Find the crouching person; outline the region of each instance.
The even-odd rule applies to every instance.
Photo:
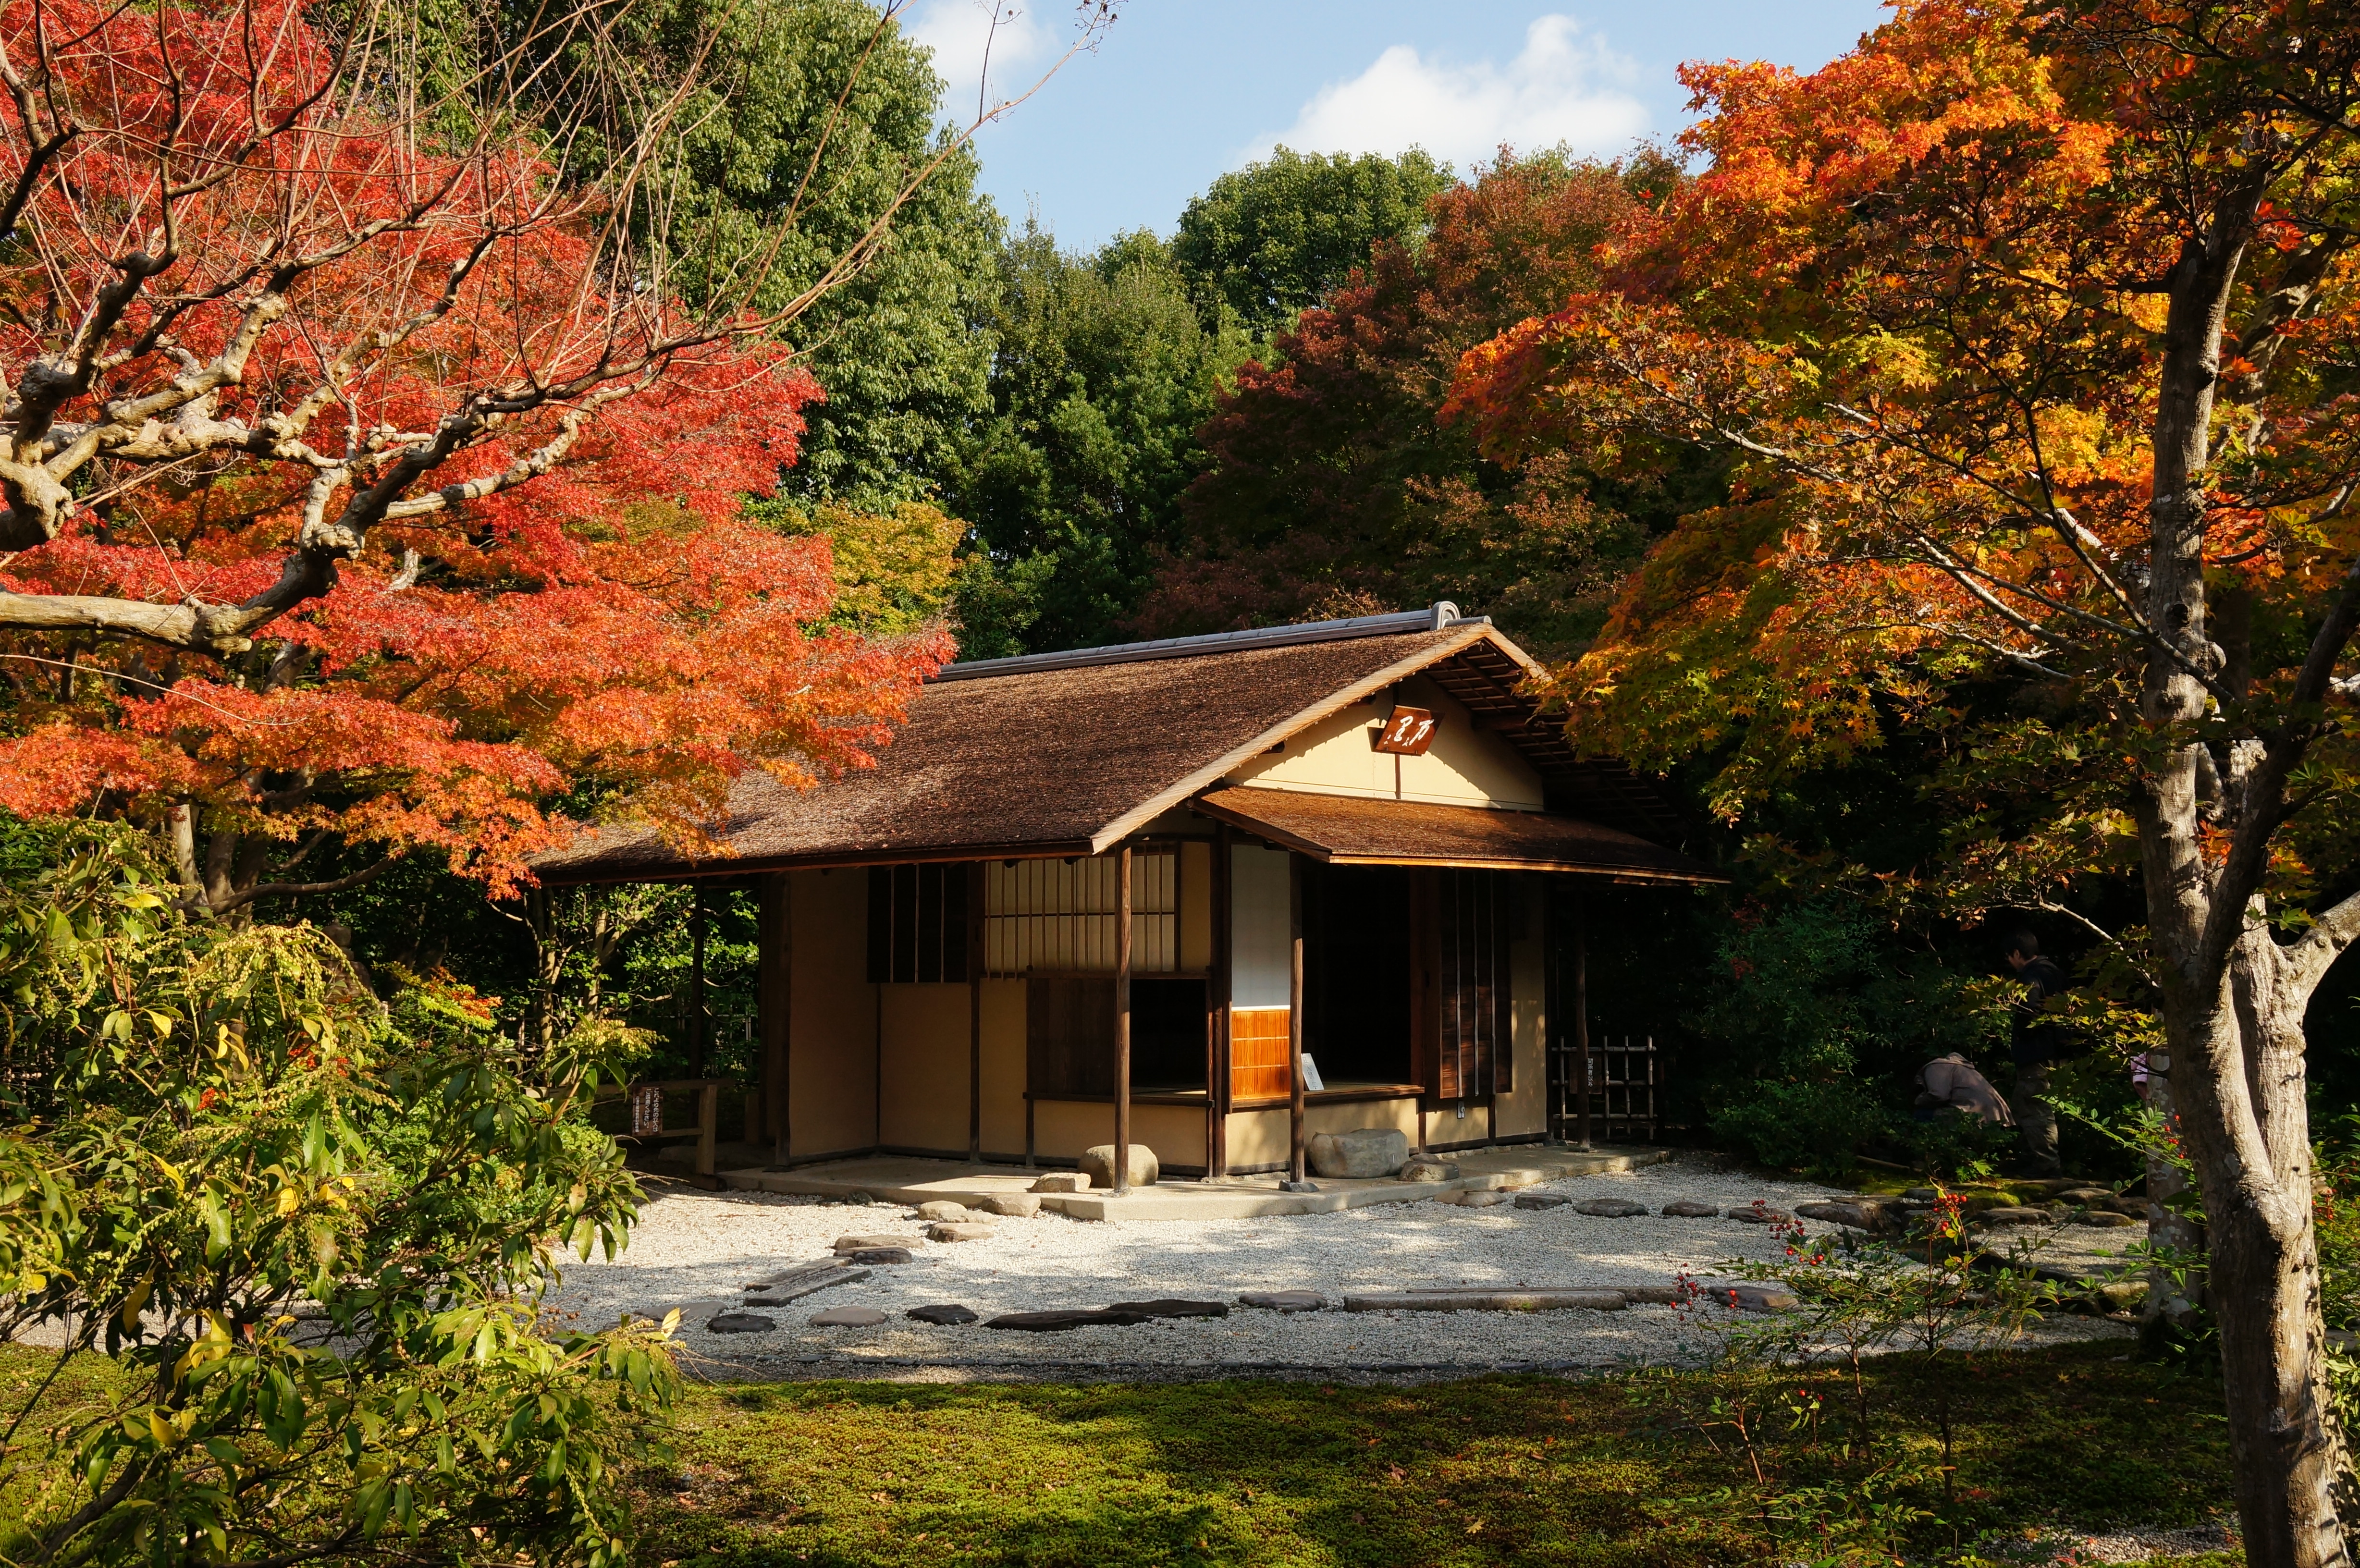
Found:
[[[1917,1078],[1919,1091],[1915,1103],[1918,1119],[1930,1121],[1946,1110],[1974,1117],[1989,1125],[2010,1127],[2016,1125],[2007,1102],[1972,1063],[1956,1051],[1926,1063]]]

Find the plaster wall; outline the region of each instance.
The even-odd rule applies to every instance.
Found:
[[[1546,990],[1543,893],[1537,877],[1526,877],[1515,894],[1524,900],[1523,938],[1510,944],[1511,1037],[1513,1064],[1513,1093],[1493,1097],[1496,1137],[1510,1137],[1544,1132],[1546,1125]]]
[[[1088,1148],[1113,1143],[1113,1105],[1109,1103],[1043,1101],[1035,1104],[1035,1149],[1042,1158],[1068,1161],[1077,1160]],[[1193,1106],[1134,1104],[1131,1109],[1131,1141],[1153,1149],[1161,1166],[1201,1170],[1205,1160],[1205,1112]]]
[[[1026,982],[1021,979],[985,980],[982,1001],[982,1099],[980,1141],[987,1157],[1021,1159],[1024,1147],[1024,1094],[1026,1086]]]
[[[882,986],[880,1008],[882,1104],[879,1142],[886,1146],[964,1155],[969,1143],[971,991],[966,984],[898,984]]]
[[[1457,1116],[1456,1103],[1425,1113],[1427,1147],[1451,1146],[1489,1141],[1492,1137],[1490,1107],[1484,1100],[1466,1101],[1466,1116],[1463,1120]]]
[[[876,1095],[880,987],[866,982],[867,874],[862,870],[801,871],[789,876],[792,967],[788,1083],[789,1154],[795,1159],[873,1147],[879,1140]]]
[[[1228,1158],[1233,1171],[1284,1166],[1290,1160],[1289,1114],[1284,1106],[1230,1113],[1228,1117]],[[1404,1099],[1307,1105],[1306,1110],[1306,1138],[1323,1133],[1335,1134],[1371,1127],[1398,1128],[1416,1149],[1416,1100]]]
[[[1232,1005],[1240,1007],[1288,1006],[1291,999],[1291,904],[1289,855],[1285,852],[1241,843],[1233,846],[1232,904]]]
[[[1467,710],[1425,677],[1412,677],[1397,688],[1401,702],[1434,712],[1439,725],[1426,755],[1399,758],[1374,751],[1371,737],[1392,707],[1385,698],[1350,707],[1288,739],[1283,752],[1265,753],[1230,773],[1228,782],[1371,798],[1504,809],[1540,810],[1544,805],[1543,784],[1535,769],[1499,734],[1476,728]]]

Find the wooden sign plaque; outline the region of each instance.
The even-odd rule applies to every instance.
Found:
[[[1437,726],[1434,714],[1426,709],[1397,705],[1375,737],[1374,749],[1379,753],[1401,756],[1423,756],[1428,751]]]

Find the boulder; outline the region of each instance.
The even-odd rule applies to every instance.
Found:
[[[1739,1311],[1762,1312],[1789,1310],[1799,1305],[1798,1298],[1791,1291],[1774,1284],[1746,1283],[1729,1287],[1712,1286],[1706,1287],[1705,1295]]]
[[[2093,1205],[2103,1203],[2115,1196],[2111,1189],[2087,1184],[2070,1186],[2051,1194],[2056,1200],[2079,1205]]]
[[[909,1310],[904,1315],[911,1319],[936,1325],[962,1325],[978,1322],[979,1314],[961,1304],[947,1303],[923,1306]]]
[[[923,1222],[966,1222],[973,1216],[967,1205],[952,1201],[930,1201],[917,1204],[914,1217]]]
[[[2070,1223],[2092,1228],[2125,1228],[2136,1226],[2142,1222],[2129,1215],[2104,1210],[2094,1210],[2073,1218]]]
[[[1513,1203],[1512,1194],[1495,1190],[1473,1190],[1449,1192],[1438,1195],[1435,1202],[1472,1208],[1479,1208],[1507,1204]]]
[[[1513,1198],[1513,1207],[1524,1210],[1545,1210],[1566,1205],[1573,1201],[1568,1194],[1531,1192],[1517,1193]]]
[[[1814,1201],[1797,1204],[1794,1213],[1800,1217],[1841,1225],[1866,1231],[1874,1231],[1883,1228],[1884,1217],[1881,1205],[1869,1202],[1841,1201]]]
[[[979,1206],[982,1212],[1007,1217],[1032,1217],[1040,1214],[1042,1206],[1040,1197],[1029,1193],[1020,1194],[998,1194],[983,1199]]]
[[[1113,1167],[1114,1145],[1091,1146],[1079,1160],[1079,1171],[1087,1176],[1092,1188],[1112,1188],[1115,1184]],[[1134,1143],[1129,1146],[1129,1180],[1132,1186],[1154,1185],[1159,1181],[1160,1167],[1156,1156],[1150,1147]]]
[[[1311,1312],[1324,1310],[1328,1304],[1324,1296],[1315,1291],[1301,1290],[1284,1290],[1274,1291],[1251,1291],[1240,1293],[1239,1303],[1244,1307],[1288,1312]]]
[[[1104,1310],[1053,1310],[1001,1314],[987,1321],[986,1328],[1026,1332],[1054,1332],[1095,1325],[1134,1325],[1150,1320],[1137,1314]]]
[[[2050,1224],[2053,1216],[2045,1209],[2022,1206],[1999,1206],[1983,1210],[1972,1216],[1975,1224],[1994,1227],[2016,1227]]]
[[[1134,1314],[1142,1318],[1220,1318],[1229,1315],[1229,1305],[1222,1301],[1164,1298],[1136,1301],[1112,1302],[1107,1310],[1111,1312]]]
[[[1940,1190],[1930,1186],[1907,1188],[1901,1195],[1905,1200],[1915,1203],[1931,1203],[1936,1201],[1942,1195]]]
[[[1677,1217],[1718,1217],[1721,1212],[1718,1205],[1692,1200],[1676,1200],[1664,1205],[1661,1212],[1664,1215]]]
[[[1092,1179],[1086,1173],[1077,1171],[1051,1172],[1035,1180],[1028,1190],[1034,1193],[1070,1193],[1089,1190]]]
[[[713,1334],[737,1334],[771,1331],[777,1327],[776,1320],[767,1316],[740,1312],[720,1313],[710,1320],[705,1326]]]
[[[996,1234],[996,1228],[992,1224],[977,1221],[935,1223],[927,1230],[927,1239],[939,1243],[953,1243],[986,1239]]]
[[[1411,1151],[1406,1135],[1393,1127],[1365,1127],[1337,1134],[1316,1134],[1309,1139],[1306,1152],[1311,1168],[1318,1176],[1332,1179],[1371,1179],[1393,1176],[1408,1162]]]
[[[874,1327],[886,1322],[887,1314],[880,1309],[861,1306],[844,1306],[826,1310],[813,1315],[809,1322],[814,1327]]]
[[[1581,1202],[1574,1205],[1574,1211],[1579,1214],[1601,1217],[1625,1218],[1644,1215],[1647,1212],[1645,1205],[1630,1200],[1612,1197],[1599,1197]]]
[[[1742,1206],[1732,1206],[1726,1211],[1728,1218],[1744,1223],[1767,1225],[1790,1221],[1794,1216],[1786,1211],[1771,1207],[1758,1201],[1754,1203]]]
[[[866,1248],[845,1255],[849,1263],[865,1266],[885,1266],[907,1264],[913,1260],[913,1256],[908,1247],[897,1247]]]
[[[1459,1167],[1454,1162],[1445,1161],[1426,1154],[1419,1154],[1410,1158],[1396,1173],[1400,1181],[1414,1182],[1437,1182],[1459,1178]]]
[[[847,1235],[836,1238],[832,1249],[838,1257],[869,1250],[897,1248],[904,1247],[909,1238],[894,1235]]]

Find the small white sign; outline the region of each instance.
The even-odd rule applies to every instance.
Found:
[[[1302,1058],[1304,1077],[1306,1092],[1320,1092],[1324,1090],[1324,1085],[1314,1058],[1307,1051]]]

